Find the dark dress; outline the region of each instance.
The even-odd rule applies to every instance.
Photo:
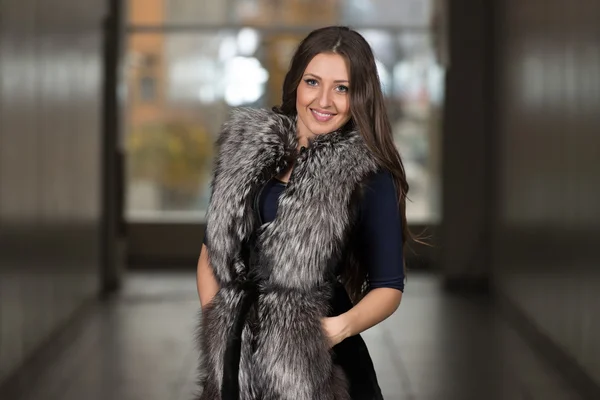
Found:
[[[391,174],[385,170],[372,175],[367,182],[360,206],[359,222],[355,231],[355,242],[360,244],[359,256],[368,269],[370,289],[386,287],[404,291],[404,283],[402,240],[402,223],[397,204],[397,198]],[[351,397],[355,400],[378,400],[383,399],[372,361],[365,343],[360,335],[355,335],[336,345],[333,349],[334,362],[342,367],[349,381]],[[259,211],[262,224],[275,220],[279,197],[287,185],[273,178],[262,190],[259,201]],[[341,284],[336,286],[332,302],[332,316],[339,315],[353,307],[345,288]]]

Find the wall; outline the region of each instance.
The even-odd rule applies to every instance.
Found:
[[[101,174],[102,51],[102,19],[107,5],[102,1],[54,0],[23,0],[0,2],[0,344],[0,383],[19,366],[54,332],[86,302],[98,293],[100,284]]]
[[[569,2],[558,0],[474,0],[463,2],[448,2],[449,36],[449,66],[447,74],[443,142],[443,220],[440,228],[439,265],[447,287],[462,289],[475,287],[484,289],[490,281],[498,297],[525,334],[551,358],[587,392],[600,393],[600,341],[600,319],[595,317],[600,307],[600,257],[596,247],[600,232],[600,111],[600,24],[600,3],[583,0]]]
[[[491,165],[487,154],[492,136],[490,131],[492,86],[491,61],[488,50],[492,41],[490,24],[492,10],[490,0],[453,1],[446,4],[448,15],[448,53],[443,124],[441,180],[442,186],[442,222],[439,229],[438,258],[441,272],[448,287],[476,289],[485,288],[489,274],[489,212]]]
[[[493,149],[496,161],[493,254],[493,270],[495,286],[537,330],[548,338],[600,385],[600,320],[597,313],[600,308],[600,258],[597,242],[600,235],[600,85],[600,23],[600,3],[591,1],[529,0],[506,0],[498,2],[496,17],[497,27],[496,71],[497,75],[496,120],[498,137]]]

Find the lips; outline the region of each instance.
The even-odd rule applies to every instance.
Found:
[[[336,114],[326,112],[322,111],[318,111],[314,109],[310,109],[311,112],[315,119],[320,122],[327,122],[331,120]]]

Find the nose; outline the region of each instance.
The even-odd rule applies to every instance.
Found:
[[[330,91],[326,89],[322,89],[319,94],[319,100],[318,98],[319,107],[324,108],[328,108],[331,104],[331,99],[330,95],[331,95]]]

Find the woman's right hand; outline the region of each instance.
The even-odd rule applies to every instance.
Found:
[[[208,253],[208,249],[203,243],[197,266],[197,289],[202,309],[208,306],[218,291],[219,287],[209,262]]]

